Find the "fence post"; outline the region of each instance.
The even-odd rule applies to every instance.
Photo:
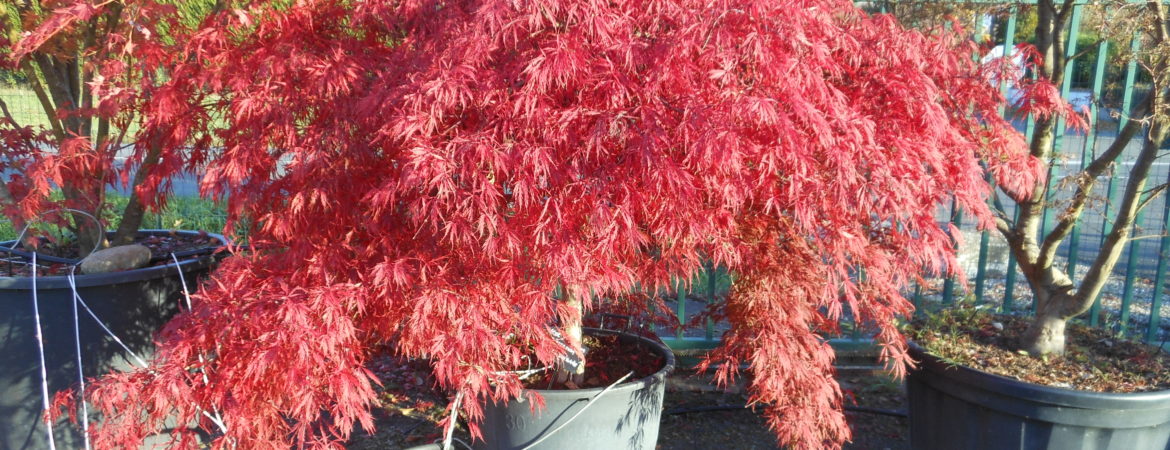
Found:
[[[1126,278],[1121,299],[1121,312],[1120,323],[1117,327],[1117,334],[1126,335],[1129,331],[1129,305],[1134,301],[1134,267],[1137,263],[1137,250],[1141,248],[1141,241],[1129,241],[1129,256],[1126,260]],[[1126,90],[1122,96],[1121,108],[1122,112],[1121,119],[1117,125],[1117,130],[1121,130],[1128,122],[1134,100],[1134,84],[1137,73],[1137,61],[1130,61],[1126,71]],[[1136,52],[1143,44],[1136,34],[1129,44],[1130,50]],[[1142,223],[1144,214],[1139,211],[1134,219],[1134,231],[1138,228],[1138,223]],[[1102,241],[1104,237],[1102,232]]]
[[[1167,252],[1170,246],[1170,229],[1167,225],[1170,220],[1170,201],[1164,200],[1162,234],[1159,252],[1159,259],[1152,289],[1151,307],[1147,331],[1145,339],[1147,343],[1154,344],[1157,337],[1157,333],[1160,327],[1160,311],[1162,304],[1162,292],[1165,281],[1166,272],[1169,254],[1168,256]]]

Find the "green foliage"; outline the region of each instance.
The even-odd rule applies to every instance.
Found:
[[[991,317],[993,307],[989,304],[977,304],[973,296],[966,296],[958,299],[954,304],[948,305],[935,302],[922,304],[917,308],[915,319],[903,325],[903,330],[908,337],[928,347],[931,335],[952,335],[960,333],[964,330]]]
[[[143,222],[143,228],[199,230],[220,233],[223,229],[226,219],[226,214],[222,205],[210,200],[194,197],[175,197],[168,200],[167,207],[158,213],[148,212]],[[108,229],[114,229],[118,226],[122,210],[128,202],[127,196],[114,192],[107,192],[107,199],[110,205],[102,215],[102,219],[106,224]],[[14,240],[20,230],[13,229],[11,222],[4,220],[0,222],[0,240]],[[46,231],[55,235],[62,235],[61,231],[55,227],[45,227]],[[53,197],[61,197],[58,190]]]
[[[143,223],[145,227],[152,227],[166,229],[200,230],[217,233],[222,231],[226,221],[226,213],[223,205],[216,202],[196,197],[175,197],[168,200],[167,207],[158,213],[148,213]]]
[[[27,79],[23,73],[5,70],[0,70],[0,86],[6,86],[13,87],[21,85],[27,82]]]
[[[1018,15],[1016,29],[1014,35],[1014,42],[1018,44],[1023,42],[1034,43],[1035,39],[1035,31],[1038,24],[1038,16],[1035,7],[1027,7],[1021,9]]]

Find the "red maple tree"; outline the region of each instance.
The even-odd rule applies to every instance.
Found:
[[[94,442],[101,448],[131,446],[175,420],[215,430],[208,415],[224,419],[217,446],[337,445],[359,424],[370,429],[375,377],[363,367],[377,345],[387,343],[402,356],[430,358],[439,384],[468,396],[461,411],[476,422],[484,401],[517,396],[522,386],[513,373],[527,353],[550,365],[559,353],[548,326],[579,321],[580,312],[551,297],[558,286],[590,310],[615,297],[651,307],[650,292],[696,273],[706,260],[729,267],[737,276],[725,310],[732,327],[709,362],[726,362],[718,372],[724,381],[743,362],[753,373],[751,392],[780,441],[803,449],[838,445],[849,438],[827,340],[846,309],[873,329],[884,354],[899,372],[908,359],[894,320],[912,310],[900,291],[922,274],[953,268],[953,241],[933,217],[938,203],[952,200],[988,225],[986,169],[1006,188],[1024,192],[1040,176],[1018,133],[995,113],[1002,100],[973,56],[977,47],[957,31],[918,32],[904,29],[887,16],[867,16],[847,1],[400,1],[309,0],[296,2],[226,1],[197,29],[177,37],[173,73],[160,88],[195,101],[170,101],[151,112],[188,108],[223,112],[203,186],[208,194],[228,194],[231,217],[253,221],[251,240],[280,248],[226,260],[195,304],[165,328],[152,367],[102,378],[88,399],[103,413]]]
[[[180,85],[161,83],[159,77],[183,75],[167,70],[175,65],[174,58],[187,56],[174,50],[176,35],[186,35],[197,22],[198,8],[189,4],[101,2],[45,0],[25,0],[6,3],[0,10],[0,70],[22,75],[37,100],[39,117],[14,113],[0,97],[0,169],[4,174],[0,186],[0,211],[19,231],[27,222],[57,221],[75,234],[80,255],[85,256],[93,247],[132,243],[147,212],[165,206],[173,177],[200,164],[204,155],[197,150],[208,146],[212,136],[198,133],[208,130],[206,110],[194,107],[177,107],[176,102],[199,102],[204,92],[174,92]],[[107,198],[106,187],[127,187],[129,198],[118,212]],[[100,232],[104,226],[84,217],[107,218],[115,212],[117,229],[108,239]],[[74,209],[72,223],[47,212],[62,208]],[[50,200],[59,192],[60,201]]]

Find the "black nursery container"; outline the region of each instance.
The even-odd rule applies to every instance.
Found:
[[[207,255],[183,261],[178,265],[171,264],[105,274],[77,275],[75,279],[79,295],[112,332],[130,348],[143,357],[149,356],[153,348],[153,336],[178,310],[183,297],[179,273],[181,269],[189,290],[194,290],[199,279],[205,277],[215,262],[215,256]],[[40,367],[35,327],[31,277],[0,277],[0,449],[24,450],[48,448],[46,432],[41,420],[42,402]],[[66,276],[38,277],[36,285],[50,394],[75,386],[78,380],[72,293]],[[77,307],[83,369],[86,377],[94,377],[114,369],[128,368],[131,363],[129,355],[105,332],[83,308]],[[64,419],[53,425],[57,449],[83,448],[82,435]],[[148,230],[143,233],[164,234],[170,231]],[[222,236],[211,236],[225,243]]]
[[[909,352],[920,364],[907,378],[912,448],[919,450],[941,449],[952,450],[1014,449],[1091,450],[1170,450],[1170,391],[1120,394],[1079,391],[1038,385],[945,363],[912,343]]]
[[[554,431],[576,414],[592,399],[602,392],[604,388],[569,390],[534,390],[544,398],[546,408],[533,413],[529,403],[514,400],[506,404],[488,404],[485,408],[485,417],[482,427],[485,441],[476,443],[476,448],[482,450],[502,450],[523,449],[535,443],[549,433],[553,433],[532,449],[583,450],[654,449],[657,443],[666,377],[675,368],[675,360],[672,352],[665,345],[639,336],[613,331],[586,328],[585,335],[616,335],[625,342],[637,342],[644,348],[662,357],[665,362],[664,367],[650,376],[614,386],[583,413],[559,431]]]

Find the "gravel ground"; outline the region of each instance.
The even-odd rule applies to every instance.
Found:
[[[1132,300],[1129,306],[1129,315],[1127,323],[1128,336],[1139,339],[1144,339],[1151,316],[1153,289],[1153,280],[1142,278],[1134,278]],[[1104,324],[1114,333],[1120,330],[1122,306],[1124,295],[1124,287],[1123,278],[1114,277],[1107,282],[1100,295],[1101,306],[1099,323]],[[1022,276],[1018,276],[1013,290],[1012,301],[1010,310],[1019,313],[1030,312],[1032,307],[1032,294]],[[989,278],[986,282],[985,293],[982,301],[997,309],[1002,307],[1005,294],[1005,280],[1001,278]],[[1159,313],[1159,320],[1155,336],[1155,341],[1170,341],[1170,300],[1164,300]],[[942,280],[936,280],[922,290],[923,299],[928,302],[941,302],[942,298],[943,284]],[[968,294],[959,288],[954,295],[963,296]]]

